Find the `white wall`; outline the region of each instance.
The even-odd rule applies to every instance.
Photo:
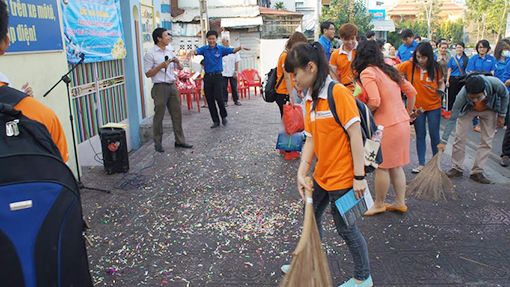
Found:
[[[259,72],[263,79],[270,69],[276,67],[280,54],[283,52],[287,39],[260,39],[260,68]]]

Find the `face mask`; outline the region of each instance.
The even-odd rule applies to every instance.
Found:
[[[510,57],[510,50],[505,50],[502,52],[502,56],[507,57],[507,58]]]

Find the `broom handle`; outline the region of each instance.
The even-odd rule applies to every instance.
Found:
[[[311,231],[313,220],[314,222],[313,206],[313,202],[312,197],[313,189],[309,190],[305,189],[305,209],[304,224],[302,233],[301,238],[302,238],[299,242],[293,254],[299,254],[305,247]],[[313,182],[310,177],[306,177],[305,181],[306,181],[309,186],[313,186]]]

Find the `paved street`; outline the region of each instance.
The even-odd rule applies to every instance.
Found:
[[[112,190],[111,194],[82,191],[84,214],[93,227],[87,232],[93,245],[88,248],[91,271],[97,286],[258,286],[277,286],[282,276],[278,266],[289,261],[299,238],[302,221],[301,204],[295,186],[295,176],[299,161],[285,162],[274,148],[280,120],[277,105],[264,103],[260,97],[242,101],[243,106],[228,106],[230,125],[213,130],[207,108],[200,113],[184,111],[183,125],[187,139],[195,147],[191,150],[176,150],[168,120],[164,142],[165,154],[155,153],[151,142],[129,155],[131,167],[129,174],[106,175],[102,167],[84,168],[83,181],[88,185]],[[391,213],[360,220],[359,225],[368,242],[374,286],[510,286],[510,207],[510,169],[502,169],[493,161],[487,174],[500,183],[484,187],[466,178],[454,180],[459,200],[436,204],[409,198],[408,203],[410,210],[405,216]],[[328,212],[325,222],[324,246],[327,250],[334,281],[337,285],[352,275],[352,263],[346,247],[335,231],[332,218]],[[449,155],[443,158],[444,169],[449,167]],[[408,179],[413,179],[409,167],[405,169]],[[472,158],[472,149],[467,152]]]

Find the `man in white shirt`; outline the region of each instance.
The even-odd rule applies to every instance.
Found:
[[[172,39],[171,35],[165,28],[156,28],[152,34],[155,46],[147,51],[144,57],[144,69],[146,77],[151,78],[154,85],[151,91],[151,95],[154,100],[154,109],[155,113],[153,119],[153,137],[156,151],[161,153],[165,152],[162,146],[163,124],[165,109],[168,109],[171,116],[175,139],[175,147],[186,148],[192,148],[192,145],[186,144],[182,126],[182,117],[179,97],[177,88],[175,84],[176,78],[174,71],[175,68],[182,70],[183,66],[175,56],[172,49],[168,47]]]
[[[240,106],[239,98],[237,88],[237,78],[239,63],[241,60],[239,53],[233,53],[235,54],[230,54],[222,58],[223,64],[223,70],[222,74],[224,83],[223,90],[224,98],[225,102],[225,106],[227,106],[228,98],[228,83],[230,82],[232,97],[235,105]],[[229,48],[229,38],[224,37],[222,40],[222,46]]]

